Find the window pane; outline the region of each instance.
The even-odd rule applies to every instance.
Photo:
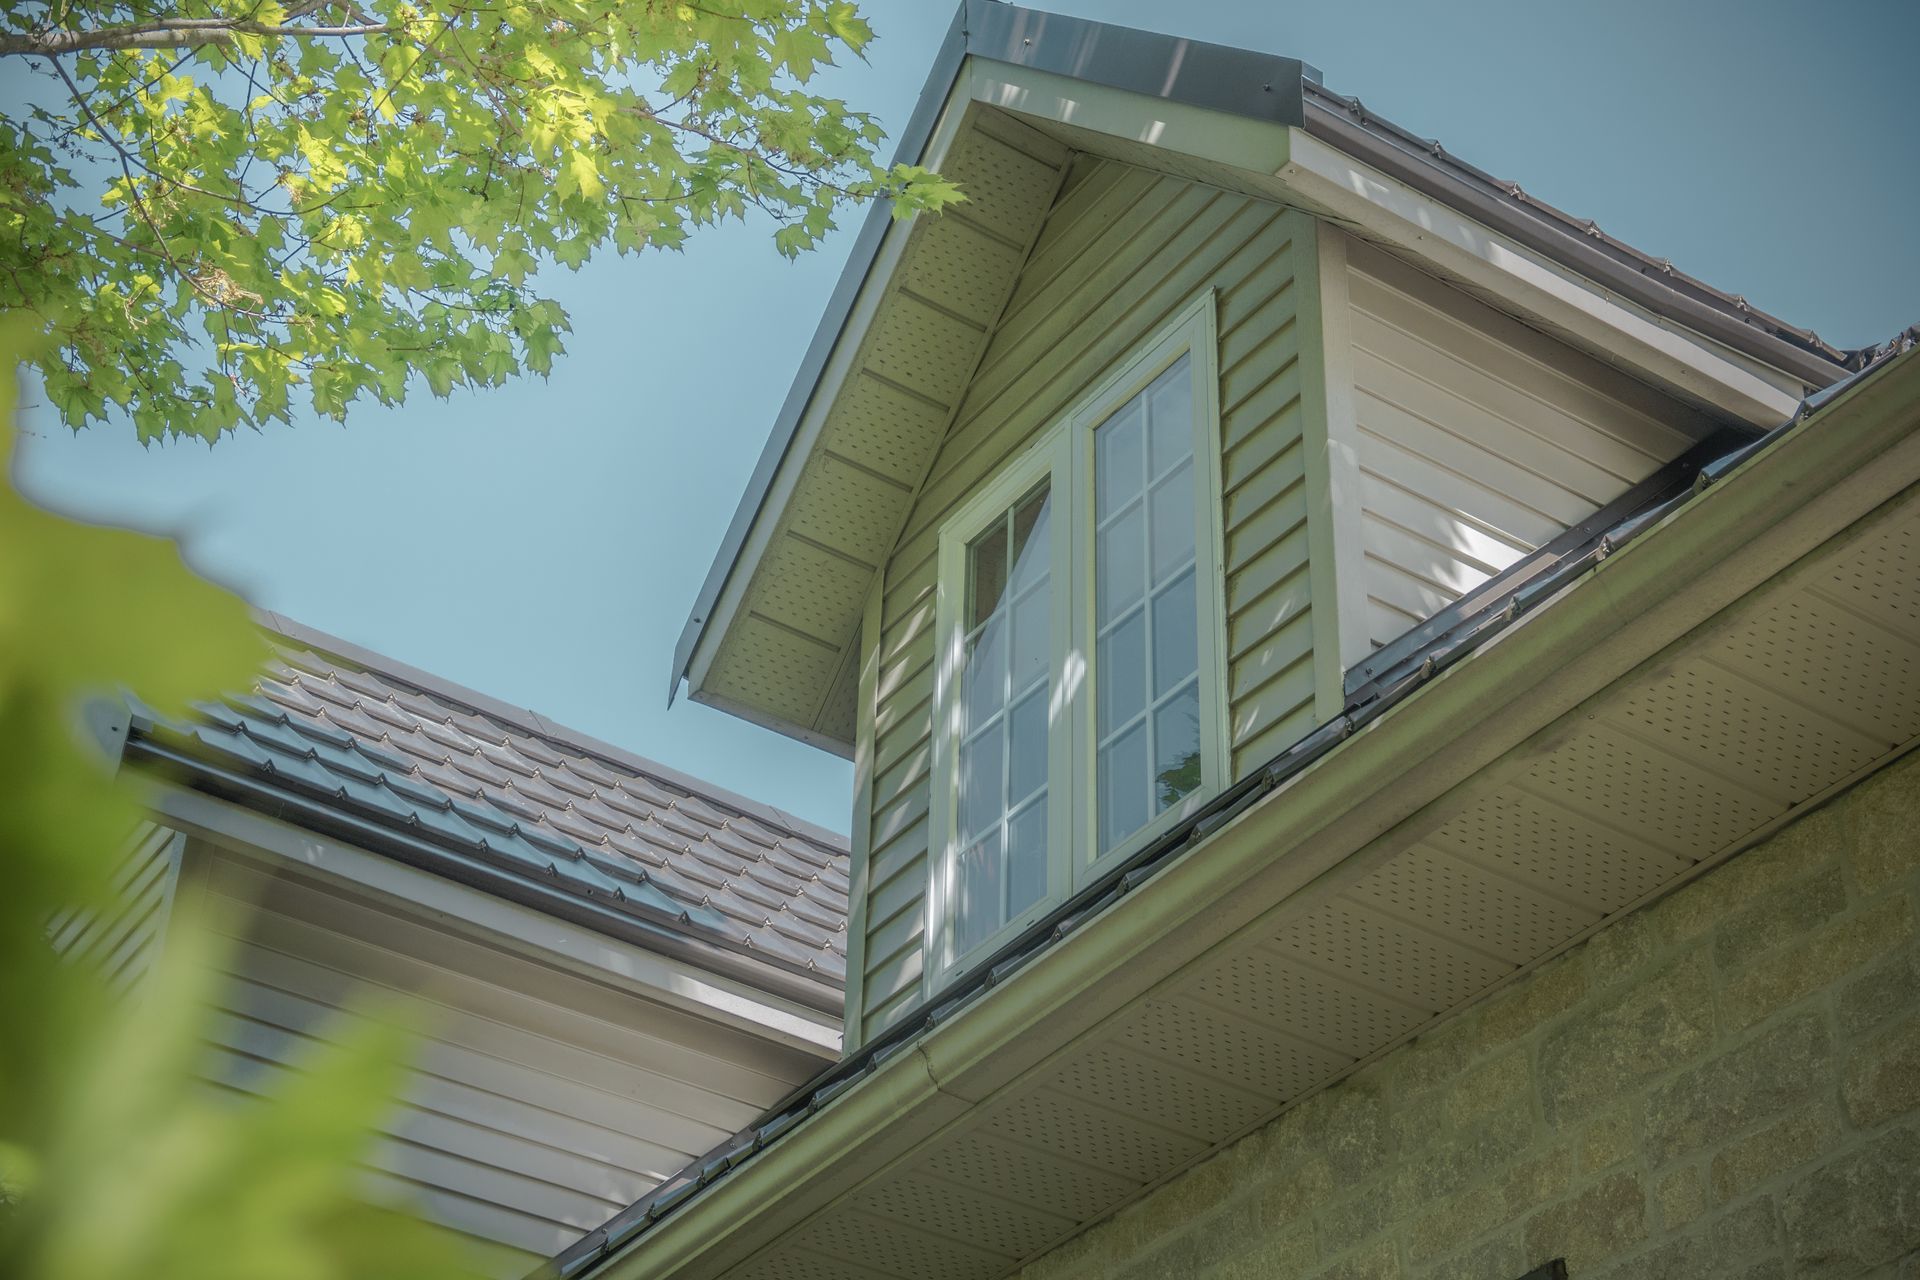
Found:
[[[1163,811],[1197,789],[1201,779],[1198,681],[1189,684],[1157,709],[1154,716],[1154,774],[1155,812]]]
[[[1198,668],[1198,646],[1194,572],[1190,570],[1157,593],[1152,605],[1154,692],[1156,698],[1195,674]]]
[[[1048,756],[1048,692],[1042,687],[1015,706],[1009,718],[1009,800],[1016,805],[1046,783]]]
[[[1013,514],[1014,558],[1012,580],[1016,590],[1023,589],[1044,580],[1048,573],[1050,562],[1048,531],[1051,495],[1049,490],[1042,489],[1023,501]]]
[[[998,827],[984,839],[962,851],[956,873],[955,934],[956,953],[963,954],[992,934],[1004,921],[1003,909],[1001,834]]]
[[[1095,434],[1096,519],[1102,521],[1140,492],[1144,485],[1142,466],[1143,430],[1141,402],[1137,397],[1099,426]]]
[[[1193,431],[1192,389],[1189,356],[1184,354],[1158,377],[1145,393],[1149,408],[1150,430],[1150,459],[1152,475],[1159,477],[1191,455]]]
[[[959,837],[963,843],[998,824],[1004,811],[1002,784],[1003,726],[996,724],[981,735],[962,745],[960,755],[959,802],[957,806]]]
[[[1191,462],[1184,462],[1156,485],[1150,497],[1151,557],[1154,583],[1160,583],[1187,566],[1195,557],[1194,478]]]
[[[1101,639],[1097,650],[1094,680],[1098,695],[1097,727],[1099,740],[1103,741],[1140,712],[1146,704],[1146,611],[1138,608]]]
[[[1043,578],[1040,584],[1031,589],[1014,604],[1012,614],[1012,646],[1011,693],[1016,696],[1047,674],[1051,660],[1050,627],[1052,597]]]
[[[1116,617],[1141,596],[1145,587],[1144,508],[1137,502],[1099,532],[1096,546],[1097,586],[1096,616],[1101,626]]]
[[[969,642],[961,679],[964,690],[965,723],[963,732],[973,733],[986,724],[1003,704],[1006,694],[1007,674],[1006,670],[1007,620],[1003,614],[993,618]]]
[[[1008,828],[1007,878],[1008,884],[1007,918],[1010,919],[1045,896],[1047,877],[1047,803],[1044,793],[1013,817]]]
[[[1007,579],[1008,553],[1008,529],[1004,517],[972,543],[968,552],[969,589],[966,622],[968,630],[972,630],[999,608]]]
[[[1150,795],[1147,774],[1147,725],[1142,723],[1099,751],[1098,782],[1101,850],[1108,849],[1145,823],[1149,815]]]

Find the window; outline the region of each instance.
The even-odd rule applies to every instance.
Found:
[[[1146,842],[1222,785],[1225,768],[1221,640],[1213,299],[1209,293],[1125,362],[965,504],[941,529],[937,593],[929,981],[965,969],[1090,879]]]

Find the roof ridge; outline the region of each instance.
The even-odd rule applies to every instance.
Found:
[[[255,621],[268,631],[401,683],[421,693],[458,704],[469,711],[499,720],[522,732],[602,762],[635,771],[799,837],[825,846],[833,853],[849,852],[850,838],[761,801],[755,800],[595,737],[561,725],[530,708],[512,704],[273,611],[253,609]]]

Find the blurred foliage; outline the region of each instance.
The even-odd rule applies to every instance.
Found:
[[[362,1160],[397,1085],[409,1043],[393,1016],[356,1017],[264,1100],[220,1095],[199,1076],[211,1027],[217,932],[187,919],[169,927],[161,963],[128,998],[112,998],[97,971],[56,958],[47,925],[59,913],[111,908],[110,878],[143,814],[137,780],[113,776],[78,715],[84,699],[130,687],[160,713],[183,714],[191,700],[247,684],[267,653],[241,601],[194,576],[167,540],[74,523],[34,509],[9,487],[0,485],[0,776],[7,780],[0,824],[6,886],[0,902],[0,1230],[0,1275],[26,1280],[426,1280],[470,1274],[471,1259],[455,1255],[454,1238],[412,1218],[361,1203]],[[0,456],[11,456],[16,371],[26,328],[18,318],[0,330]]]
[[[872,32],[849,0],[450,0],[195,0],[161,8],[133,0],[0,0],[0,66],[31,86],[29,111],[0,120],[0,309],[29,309],[55,339],[36,359],[50,401],[71,427],[124,413],[144,440],[178,433],[212,440],[241,425],[290,420],[299,401],[335,420],[363,397],[394,405],[422,380],[436,396],[550,368],[569,326],[564,310],[529,284],[547,263],[577,268],[599,249],[677,248],[694,227],[763,210],[777,222],[776,245],[790,256],[818,242],[845,204],[890,197],[898,214],[939,207],[960,197],[954,186],[921,168],[878,163],[879,123],[807,88],[817,68],[867,48]]]

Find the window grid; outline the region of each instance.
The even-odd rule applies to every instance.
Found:
[[[968,546],[966,624],[960,681],[962,714],[957,807],[956,944],[963,953],[1047,893],[1047,820],[1052,640],[1051,629],[1050,486],[1044,483],[1013,504]]]
[[[1199,678],[1191,361],[1186,353],[1095,430],[1095,632],[1097,857],[1198,787]]]

